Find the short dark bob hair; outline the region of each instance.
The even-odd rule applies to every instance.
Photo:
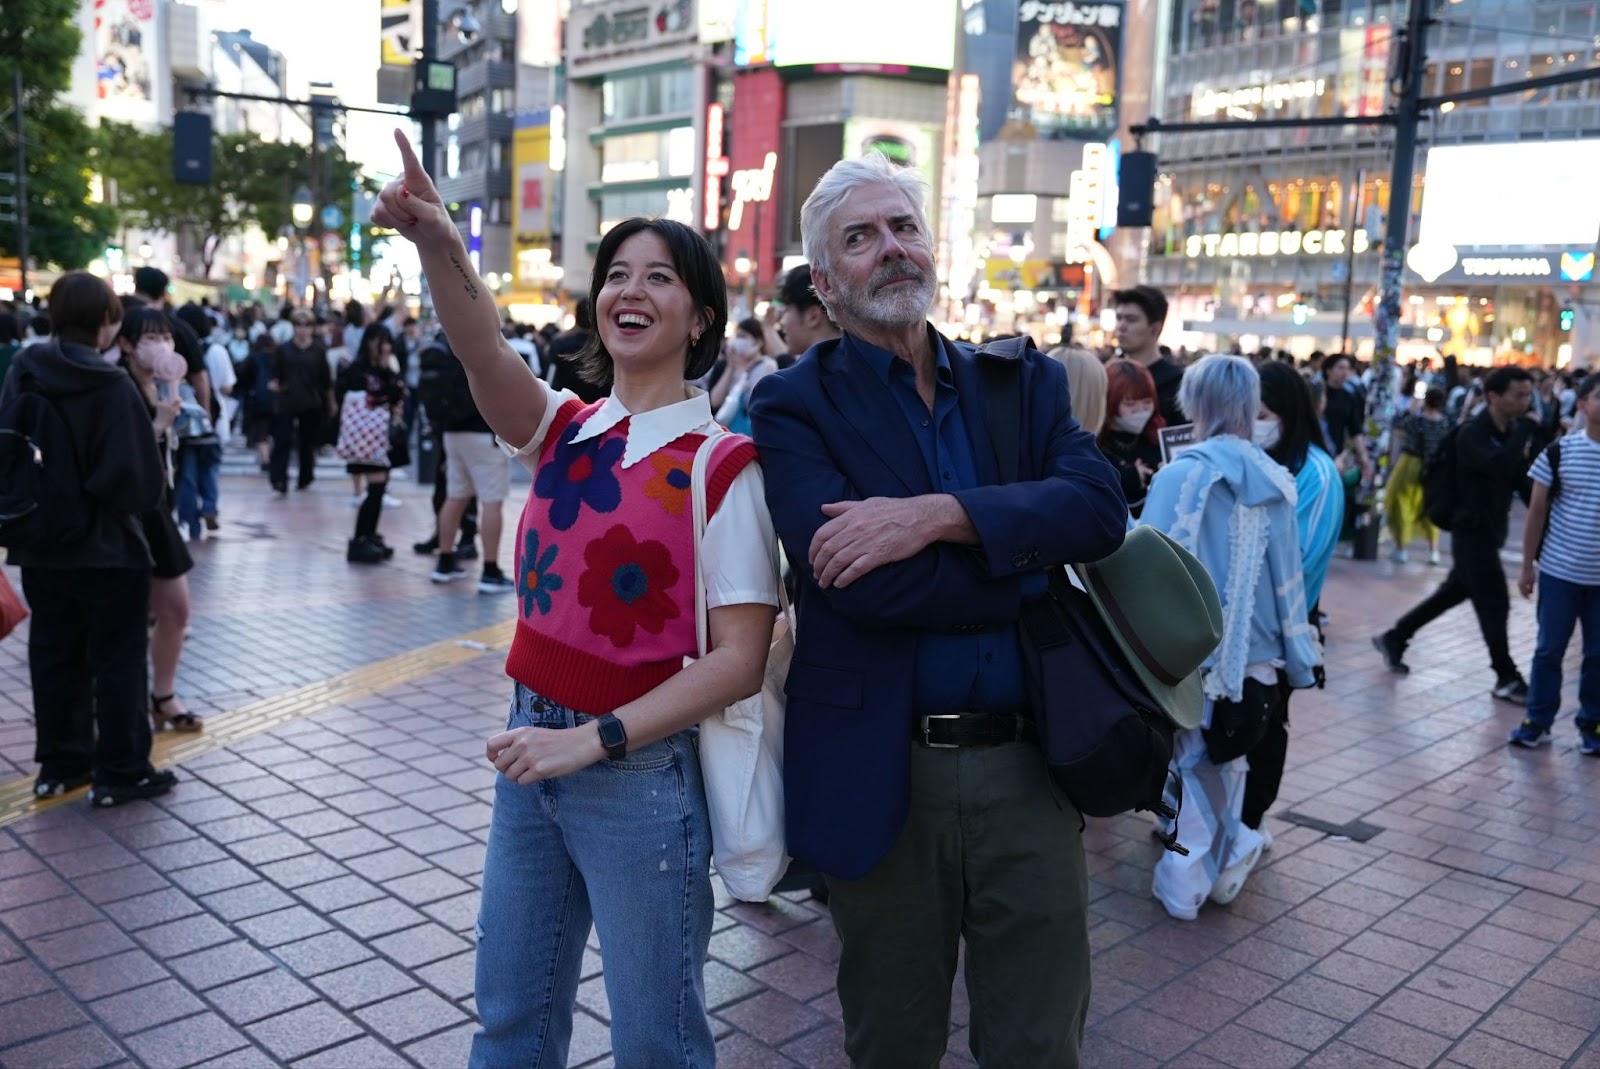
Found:
[[[143,336],[151,334],[173,334],[172,321],[164,310],[154,305],[141,302],[137,304],[130,302],[125,311],[118,337],[135,346]]]
[[[642,231],[653,231],[667,246],[676,272],[686,287],[700,316],[711,311],[711,322],[688,352],[684,374],[685,380],[699,379],[711,370],[719,354],[728,319],[726,286],[717,257],[706,239],[685,225],[669,219],[635,217],[620,222],[604,235],[597,250],[588,299],[592,308],[597,308],[607,274],[623,242]],[[585,345],[575,359],[580,376],[603,389],[610,389],[613,379],[613,359],[604,347],[598,320]]]
[[[62,275],[52,286],[49,296],[49,309],[57,336],[62,341],[94,347],[99,346],[99,331],[108,324],[118,322],[123,316],[122,303],[104,280],[86,272],[74,271]]]

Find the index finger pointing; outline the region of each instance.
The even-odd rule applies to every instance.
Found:
[[[403,130],[397,127],[395,131],[395,139],[402,155],[404,175],[408,187],[417,181],[431,181],[410,143],[409,138]]]

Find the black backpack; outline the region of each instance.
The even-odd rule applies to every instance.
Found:
[[[419,357],[418,395],[430,422],[440,429],[447,431],[473,419],[478,413],[464,367],[447,344],[441,341],[423,350]]]
[[[1435,454],[1425,463],[1421,476],[1424,512],[1429,521],[1440,530],[1448,531],[1452,529],[1458,496],[1457,473],[1457,442],[1461,424],[1457,424],[1449,430]]]
[[[12,549],[47,549],[79,541],[88,536],[92,519],[92,504],[84,491],[71,430],[54,402],[27,384],[0,409],[0,545]]]
[[[1082,715],[1061,718],[1039,708],[1037,729],[1051,777],[1083,816],[1109,817],[1130,811],[1149,811],[1169,822],[1172,829],[1160,839],[1166,849],[1183,855],[1189,852],[1177,842],[1176,821],[1182,806],[1182,780],[1169,772],[1176,728],[1131,670],[1106,624],[1085,595],[1072,585],[1062,567],[1049,570],[1047,597],[1023,602],[1020,619],[1024,667],[1030,694],[1048,694],[1047,680],[1073,679],[1074,704]],[[984,382],[985,412],[1002,482],[1018,480],[1020,370],[1003,361],[979,361]],[[1003,355],[1021,354],[1033,346],[1030,338],[1022,337],[990,343],[981,351]]]

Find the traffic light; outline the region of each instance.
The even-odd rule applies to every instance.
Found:
[[[1302,301],[1297,301],[1294,305],[1292,311],[1292,320],[1295,326],[1302,326],[1306,325],[1310,313],[1310,309],[1308,305]]]
[[[1571,332],[1575,323],[1575,310],[1571,308],[1562,308],[1559,314],[1559,327],[1562,332]]]

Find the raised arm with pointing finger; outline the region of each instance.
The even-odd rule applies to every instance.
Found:
[[[432,296],[435,312],[467,374],[474,401],[489,426],[501,440],[520,444],[533,437],[545,416],[546,398],[527,364],[502,337],[499,311],[485,283],[471,264],[462,238],[404,132],[396,129],[395,136],[404,163],[402,176],[386,184],[371,215],[377,225],[390,227],[415,244]]]

